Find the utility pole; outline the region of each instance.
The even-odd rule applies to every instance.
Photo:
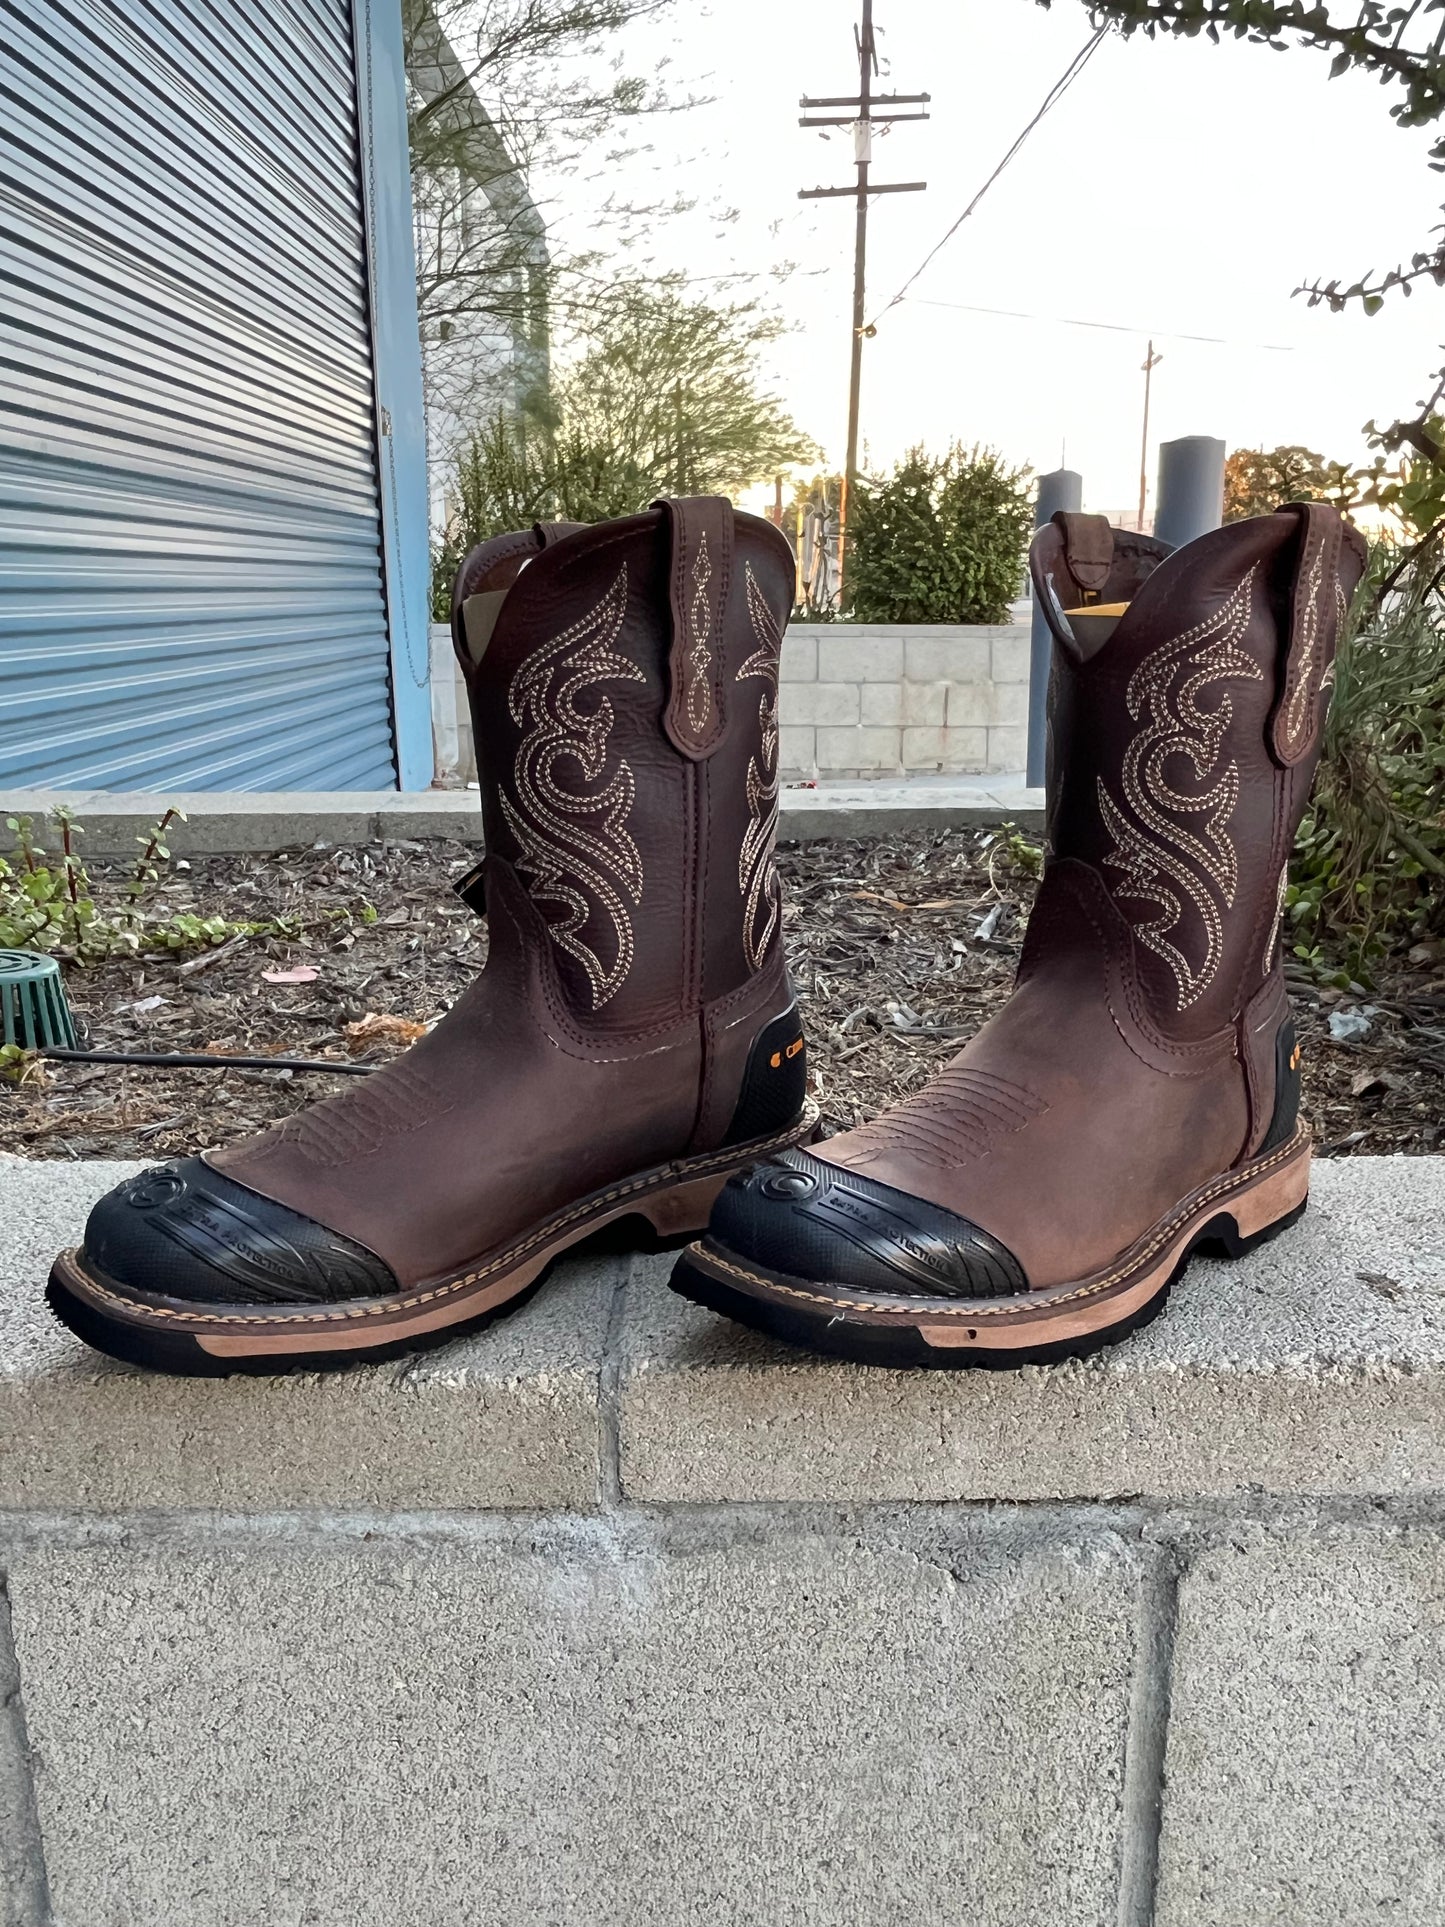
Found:
[[[1152,370],[1163,359],[1163,355],[1156,355],[1153,344],[1150,339],[1145,363],[1141,365],[1146,378],[1144,396],[1143,427],[1141,449],[1138,526],[1138,532],[1142,534],[1146,507],[1149,419],[1152,375]]]
[[[805,110],[852,108],[852,113],[800,119],[801,127],[851,126],[857,179],[855,187],[801,189],[801,199],[854,197],[856,205],[855,251],[847,449],[839,512],[838,558],[840,606],[846,581],[846,550],[849,504],[857,481],[862,348],[865,332],[865,301],[868,198],[870,194],[923,191],[927,183],[870,183],[873,126],[900,120],[926,120],[930,94],[874,96],[871,86],[878,72],[873,23],[873,0],[862,0],[861,27],[854,30],[859,63],[859,93],[853,97],[801,98],[799,105]],[[892,111],[906,106],[918,109],[913,112]]]

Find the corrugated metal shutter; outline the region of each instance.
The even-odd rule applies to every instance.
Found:
[[[343,0],[0,0],[0,784],[142,790],[390,787],[395,783],[352,28]]]

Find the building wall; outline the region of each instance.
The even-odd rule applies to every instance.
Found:
[[[780,770],[783,778],[1018,772],[1025,765],[1030,631],[1022,622],[996,626],[797,625],[785,637],[780,684]]]
[[[994,626],[794,625],[784,640],[780,680],[780,774],[784,782],[821,778],[1018,773],[1025,768],[1030,634],[1026,621]],[[458,784],[475,780],[476,768],[467,700],[445,626],[432,628],[434,738],[439,776]]]

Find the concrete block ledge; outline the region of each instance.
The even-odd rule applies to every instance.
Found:
[[[41,818],[59,802],[73,808],[85,832],[86,857],[132,858],[139,838],[169,804],[184,810],[187,819],[168,832],[168,845],[175,855],[262,854],[324,842],[333,846],[403,840],[481,842],[480,802],[476,791],[136,794],[96,791],[30,791],[0,795],[0,824],[7,816]],[[1043,828],[1043,791],[1025,788],[1021,776],[975,778],[922,777],[903,781],[820,781],[815,787],[785,784],[781,793],[779,831],[781,838],[806,841],[835,837],[881,837],[903,830],[946,830],[1012,822],[1029,831]]]
[[[0,1161],[0,1506],[116,1508],[210,1505],[262,1512],[335,1505],[410,1509],[595,1507],[608,1491],[645,1505],[764,1501],[818,1504],[1224,1498],[1245,1493],[1390,1496],[1445,1490],[1445,1157],[1365,1158],[1317,1164],[1311,1212],[1294,1232],[1237,1265],[1196,1261],[1162,1321],[1087,1362],[1008,1373],[895,1373],[840,1365],[754,1337],[688,1304],[665,1289],[668,1257],[611,1258],[565,1264],[530,1307],[489,1332],[410,1362],[334,1376],[202,1382],[151,1376],[95,1357],[48,1317],[40,1296],[53,1251],[78,1239],[90,1202],[136,1166]]]
[[[866,1373],[755,1341],[672,1298],[656,1258],[576,1261],[508,1324],[414,1362],[331,1377],[198,1383],[153,1377],[96,1359],[46,1316],[39,1293],[53,1249],[76,1238],[91,1199],[134,1166],[0,1161],[0,1927],[422,1927],[471,1918],[507,1927],[629,1927],[640,1918],[708,1927],[1018,1927],[1364,1927],[1442,1917],[1445,1859],[1438,1814],[1445,1731],[1445,1157],[1321,1164],[1304,1226],[1237,1267],[1196,1266],[1168,1318],[1094,1362],[1007,1375]]]
[[[0,1154],[0,1506],[60,1507],[98,1513],[134,1508],[205,1507],[266,1512],[361,1505],[401,1511],[422,1508],[591,1508],[597,1504],[599,1375],[605,1328],[621,1260],[563,1270],[546,1293],[494,1330],[417,1358],[340,1374],[210,1382],[147,1375],[88,1351],[51,1316],[41,1294],[54,1252],[79,1240],[92,1201],[142,1166],[123,1162],[29,1162]]]

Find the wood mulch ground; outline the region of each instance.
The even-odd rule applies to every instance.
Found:
[[[165,879],[160,896],[169,909],[238,919],[295,919],[295,936],[241,940],[200,958],[148,958],[66,970],[70,998],[94,1048],[283,1055],[380,1063],[447,1008],[485,959],[485,929],[448,888],[475,858],[465,846],[400,841],[363,848],[305,850],[276,856],[198,859]],[[828,1128],[844,1128],[921,1085],[1007,996],[1034,885],[1003,837],[981,832],[815,843],[782,850],[790,957],[805,1009],[816,1089]],[[1303,1050],[1305,1105],[1323,1155],[1445,1149],[1445,960],[1401,961],[1384,964],[1366,993],[1294,985]],[[163,1157],[223,1143],[270,1123],[343,1082],[333,1074],[209,1069],[186,1070],[50,1063],[20,1088],[0,1082],[0,1148],[29,1157]],[[1328,1018],[1370,1008],[1365,1036],[1335,1042]],[[118,879],[93,863],[98,898],[114,897]],[[304,981],[267,982],[267,973],[315,972]]]

